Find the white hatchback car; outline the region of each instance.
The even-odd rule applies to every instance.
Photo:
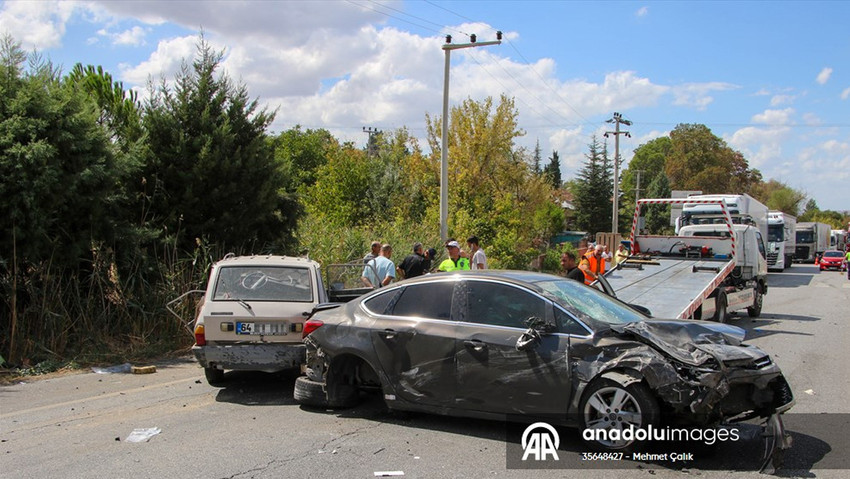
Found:
[[[213,265],[209,282],[194,324],[195,345],[191,349],[204,369],[207,381],[213,386],[222,382],[225,370],[251,370],[273,372],[297,368],[305,362],[305,349],[301,336],[304,322],[317,304],[329,302],[322,280],[319,263],[305,258],[281,256],[227,256]]]

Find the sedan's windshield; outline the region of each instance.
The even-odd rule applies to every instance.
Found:
[[[570,279],[559,280],[535,282],[535,284],[553,296],[555,300],[570,310],[579,313],[585,319],[589,319],[609,324],[621,324],[641,321],[646,319],[637,312],[602,293],[594,289],[586,287],[580,283]]]
[[[844,256],[841,252],[837,251],[828,251],[823,254],[824,257],[832,257],[841,258]]]

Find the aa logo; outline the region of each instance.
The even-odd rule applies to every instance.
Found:
[[[560,460],[556,450],[559,447],[560,439],[558,434],[554,427],[547,423],[543,422],[537,422],[527,427],[522,436],[521,444],[524,451],[522,459],[525,462],[530,455],[534,460],[539,461],[545,460],[549,454],[556,461]]]

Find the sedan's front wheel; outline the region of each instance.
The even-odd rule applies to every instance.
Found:
[[[594,447],[603,450],[611,451],[632,450],[643,442],[636,438],[635,434],[639,428],[648,433],[648,425],[657,426],[659,419],[659,408],[656,400],[647,386],[640,382],[634,382],[626,386],[607,378],[602,378],[591,383],[584,395],[579,409],[581,416],[582,437]],[[626,434],[629,429],[633,430]]]

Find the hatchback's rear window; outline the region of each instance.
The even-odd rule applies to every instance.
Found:
[[[303,302],[313,302],[313,292],[312,279],[308,268],[273,266],[228,266],[220,268],[216,281],[214,293],[214,300],[233,300]]]

